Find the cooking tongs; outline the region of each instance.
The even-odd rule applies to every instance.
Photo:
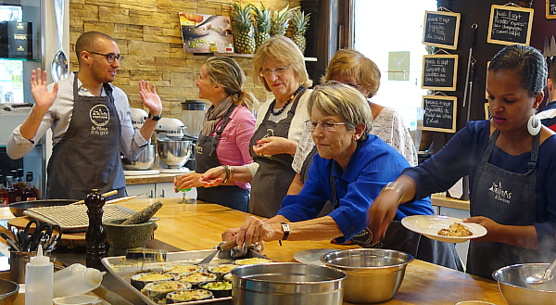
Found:
[[[216,246],[216,250],[201,261],[197,264],[207,264],[211,262],[213,258],[217,256],[222,259],[236,259],[246,257],[259,256],[257,249],[259,248],[258,245],[254,245],[248,246],[244,243],[243,246],[235,246],[235,239],[225,242],[221,242]]]

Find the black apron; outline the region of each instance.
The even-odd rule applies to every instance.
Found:
[[[120,144],[121,129],[120,122],[113,99],[111,86],[107,83],[102,84],[107,96],[80,96],[79,92],[77,74],[74,72],[73,92],[74,100],[71,119],[67,132],[60,141],[53,147],[53,151],[47,167],[48,180],[47,187],[47,197],[59,199],[67,198],[72,199],[82,199],[96,187],[101,194],[113,190],[118,190],[116,197],[126,196],[125,185],[125,179],[120,158]]]
[[[485,216],[500,224],[509,225],[532,225],[535,218],[535,205],[536,166],[537,160],[540,134],[533,138],[531,156],[527,166],[527,172],[523,174],[507,171],[488,162],[496,140],[499,134],[499,130],[495,130],[491,136],[483,156],[473,183],[473,193],[471,194],[470,207],[471,216]],[[495,242],[470,242],[467,263],[467,272],[472,274],[491,279],[492,272],[504,266],[520,263],[533,262],[541,262],[539,251]]]
[[[221,186],[207,188],[197,187],[197,198],[200,200],[225,206],[242,211],[247,212],[248,208],[249,195],[249,191],[238,186],[220,185]],[[209,135],[200,135],[197,141],[195,152],[195,172],[202,173],[212,168],[222,165],[219,160],[216,152],[219,140],[224,129],[228,122],[230,116],[236,106],[234,104],[227,112],[220,127],[216,132],[216,136],[212,137]]]
[[[456,270],[463,271],[463,265],[454,244],[441,242],[433,240],[405,228],[400,221],[393,220],[390,224],[383,240],[376,244],[372,244],[373,234],[368,226],[350,240],[353,243],[365,248],[380,248],[396,250],[411,254],[415,258]],[[330,183],[332,198],[332,205],[334,210],[339,207],[339,201],[337,194],[336,187],[342,187],[340,182],[337,184],[331,169],[330,176]]]
[[[269,108],[264,118],[251,139],[250,144],[250,151],[254,161],[258,163],[259,167],[252,181],[251,196],[249,204],[249,212],[256,215],[268,218],[275,216],[280,207],[290,185],[295,175],[295,171],[291,167],[293,160],[293,156],[289,154],[279,154],[269,157],[256,155],[251,147],[257,145],[256,141],[269,136],[274,136],[287,138],[290,125],[295,113],[300,98],[304,93],[307,88],[303,88],[297,96],[291,108],[288,112],[287,117],[277,123],[269,120],[270,113],[272,109]]]

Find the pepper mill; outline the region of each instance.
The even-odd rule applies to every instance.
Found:
[[[102,265],[101,260],[107,253],[108,246],[105,232],[102,223],[103,212],[103,207],[106,201],[104,196],[98,192],[98,189],[93,189],[92,192],[87,195],[84,201],[88,209],[87,212],[89,220],[89,224],[86,233],[86,267],[95,268],[101,270],[105,270],[105,267]]]

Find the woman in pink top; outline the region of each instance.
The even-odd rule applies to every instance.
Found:
[[[253,134],[256,120],[251,110],[256,100],[251,93],[243,91],[243,86],[245,79],[244,72],[232,58],[215,56],[208,59],[201,68],[196,84],[199,89],[199,97],[210,101],[212,105],[207,112],[203,126],[196,145],[195,160],[195,172],[177,177],[174,182],[176,190],[197,187],[197,199],[204,201],[219,204],[243,211],[248,211],[249,194],[250,184],[243,182],[225,181],[220,185],[212,187],[199,181],[200,176],[208,169],[223,165],[227,172],[227,177],[231,176],[231,165],[243,165],[253,162],[249,152],[249,142]]]

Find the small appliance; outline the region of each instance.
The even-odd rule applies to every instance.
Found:
[[[192,141],[184,139],[184,131],[186,128],[180,120],[173,118],[161,118],[158,122],[155,132],[156,145],[157,154],[160,160],[159,164],[161,173],[180,173],[189,172],[189,168],[183,167],[190,157],[192,152]]]

